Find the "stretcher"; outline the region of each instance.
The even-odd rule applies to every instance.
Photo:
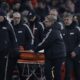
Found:
[[[21,75],[24,75],[25,69],[26,66],[28,70],[27,72],[26,79],[26,80],[30,80],[30,78],[33,74],[35,76],[37,80],[46,80],[44,74],[44,68],[45,58],[44,53],[38,53],[38,54],[33,52],[21,50],[20,52],[21,52],[20,56],[18,60],[19,65],[20,64],[23,64],[24,65],[23,70],[23,74]],[[37,68],[35,66],[34,68],[30,73],[30,66],[32,65],[37,65],[39,67],[41,75],[42,76],[38,78],[38,75],[37,77],[36,72]],[[65,64],[63,64],[61,70],[61,77],[62,79],[60,80],[64,80],[65,74]],[[73,77],[72,80],[74,80]]]
[[[26,76],[26,80],[30,80],[31,77],[34,76],[36,78],[36,80],[45,80],[45,76],[44,76],[44,62],[45,62],[45,56],[44,56],[44,53],[35,54],[34,52],[29,52],[29,51],[20,51],[21,53],[17,63],[18,62],[19,64],[23,64],[23,72],[22,73],[23,76]],[[37,76],[36,71],[37,69],[40,69],[40,76],[39,77]],[[27,73],[25,74],[25,70],[27,68]],[[32,67],[31,67],[32,66]],[[31,68],[32,68],[32,69]]]

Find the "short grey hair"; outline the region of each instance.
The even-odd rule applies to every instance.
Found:
[[[21,14],[18,12],[14,12],[13,15],[13,17],[21,17]]]

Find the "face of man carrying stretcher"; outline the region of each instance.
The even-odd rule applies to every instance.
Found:
[[[15,25],[19,24],[21,20],[21,14],[17,12],[13,13],[13,21]]]
[[[46,16],[44,21],[45,27],[49,28],[49,26],[50,28],[53,23],[54,25],[55,20],[51,15],[47,15],[49,16]]]

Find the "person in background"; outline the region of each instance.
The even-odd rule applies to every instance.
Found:
[[[35,9],[36,14],[39,16],[41,21],[43,22],[46,15],[47,17],[49,10],[48,4],[47,6],[46,1],[42,0],[43,1],[39,0],[38,3],[38,5]]]
[[[73,18],[73,14],[66,12],[63,14],[64,28],[62,31],[63,38],[66,46],[66,50],[67,54],[66,58],[66,62],[65,66],[66,64],[66,69],[65,80],[71,80],[71,73],[73,69],[74,75],[75,80],[80,80],[80,74],[79,76],[80,72],[80,61],[79,63],[80,59],[80,27],[78,26],[76,25],[78,24],[74,24]]]
[[[13,11],[18,12],[22,12],[21,7],[21,6],[20,2],[18,2],[14,4],[13,7]]]

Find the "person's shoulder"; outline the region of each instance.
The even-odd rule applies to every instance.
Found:
[[[57,24],[58,24],[60,30],[63,30],[64,28],[64,26],[62,22],[58,22]]]
[[[55,26],[55,29],[62,30],[64,29],[63,24],[60,22],[55,22],[53,25],[54,28]]]
[[[5,22],[4,25],[9,28],[12,27],[12,23],[10,22],[6,19],[5,18]]]
[[[80,32],[80,26],[76,26],[75,29]]]
[[[29,28],[29,25],[25,23],[24,23],[21,25],[25,28]]]
[[[29,25],[24,23],[23,25],[26,32],[27,31],[28,31],[32,33],[30,28]]]

